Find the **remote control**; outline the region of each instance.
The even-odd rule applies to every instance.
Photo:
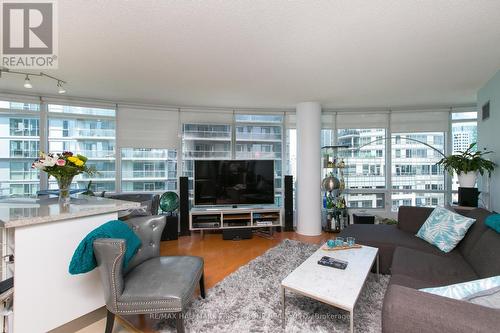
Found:
[[[344,270],[347,267],[348,263],[348,262],[330,257],[326,256],[323,256],[318,262],[319,265],[321,265],[336,268]]]

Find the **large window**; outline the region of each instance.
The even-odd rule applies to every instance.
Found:
[[[153,149],[123,148],[121,151],[121,165],[122,169],[121,174],[122,179],[121,186],[123,192],[166,191],[176,191],[177,187],[177,154],[175,150],[161,149]]]
[[[88,165],[94,165],[99,172],[96,176],[80,175],[74,178],[73,187],[80,188],[86,188],[90,180],[92,183],[91,189],[94,191],[115,191],[115,109],[107,109],[60,105],[48,104],[49,125],[48,128],[49,152],[56,152],[71,151],[88,157]],[[52,180],[48,186],[55,189],[56,185]]]
[[[275,172],[275,201],[277,205],[282,205],[282,198],[281,200],[282,187],[282,116],[270,115],[235,115],[235,159],[267,159],[274,160]]]
[[[457,112],[452,114],[452,133],[451,137],[452,141],[452,154],[458,154],[468,149],[471,143],[477,143],[477,112]],[[454,172],[452,180],[452,202],[458,202],[458,187],[459,187],[457,175]]]
[[[278,205],[282,204],[281,200],[282,184],[283,117],[279,115],[266,115],[236,114],[234,120],[234,124],[201,124],[187,123],[183,124],[182,147],[182,175],[189,177],[189,190],[192,198],[194,167],[194,160],[204,159],[208,160],[231,159],[270,159],[275,161],[275,198]]]
[[[434,133],[394,133],[392,136],[392,158],[391,174],[392,180],[391,189],[392,211],[397,211],[400,205],[423,206],[431,206],[444,205],[445,201],[445,178],[443,169],[435,164],[443,157],[444,151],[444,133],[440,132]]]
[[[349,147],[338,151],[346,161],[347,166],[346,171],[346,200],[349,208],[384,208],[386,183],[385,172],[385,152],[386,143],[385,139],[386,133],[384,128],[376,128],[374,129],[339,129],[337,133],[337,141],[339,145],[344,145]]]
[[[39,174],[31,168],[32,161],[39,155],[40,146],[39,104],[22,103],[6,101],[0,101],[0,195],[35,195],[39,188]]]
[[[182,145],[182,171],[183,175],[189,178],[188,183],[190,199],[192,199],[193,193],[194,161],[198,159],[212,160],[221,159],[231,159],[232,141],[232,126],[229,124],[183,124]]]

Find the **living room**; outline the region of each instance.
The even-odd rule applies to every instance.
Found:
[[[496,257],[500,247],[500,143],[496,136],[500,118],[500,2],[487,0],[377,1],[189,1],[4,0],[2,7],[0,86],[0,200],[2,329],[7,332],[310,332],[496,332],[500,324],[500,262]]]

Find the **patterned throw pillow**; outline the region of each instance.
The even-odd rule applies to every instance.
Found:
[[[475,222],[475,220],[450,211],[442,207],[436,207],[416,234],[416,236],[439,248],[443,252],[447,253],[454,249],[458,243],[462,240],[470,226]]]
[[[486,278],[462,283],[439,287],[418,289],[421,291],[441,296],[459,300],[463,300],[482,305],[497,308],[499,304],[491,301],[496,298],[498,290],[500,286],[500,276]],[[476,300],[481,297],[483,299],[481,303]],[[489,295],[489,299],[486,299]]]

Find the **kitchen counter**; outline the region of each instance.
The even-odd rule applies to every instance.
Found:
[[[69,206],[63,206],[59,205],[57,197],[45,198],[12,198],[0,199],[0,222],[3,222],[3,227],[8,228],[27,226],[31,225],[77,218],[125,210],[139,207],[140,203],[105,198],[82,195],[75,195],[71,200]]]
[[[13,261],[2,261],[2,270],[14,274],[13,316],[9,317],[15,333],[40,333],[52,330],[104,306],[104,296],[97,268],[85,274],[72,275],[67,271],[74,252],[81,240],[91,231],[109,221],[117,219],[121,211],[139,207],[141,203],[81,195],[72,196],[69,206],[60,205],[57,197],[31,198],[8,198],[0,199],[0,230],[8,246],[4,246],[4,255],[12,255]]]

